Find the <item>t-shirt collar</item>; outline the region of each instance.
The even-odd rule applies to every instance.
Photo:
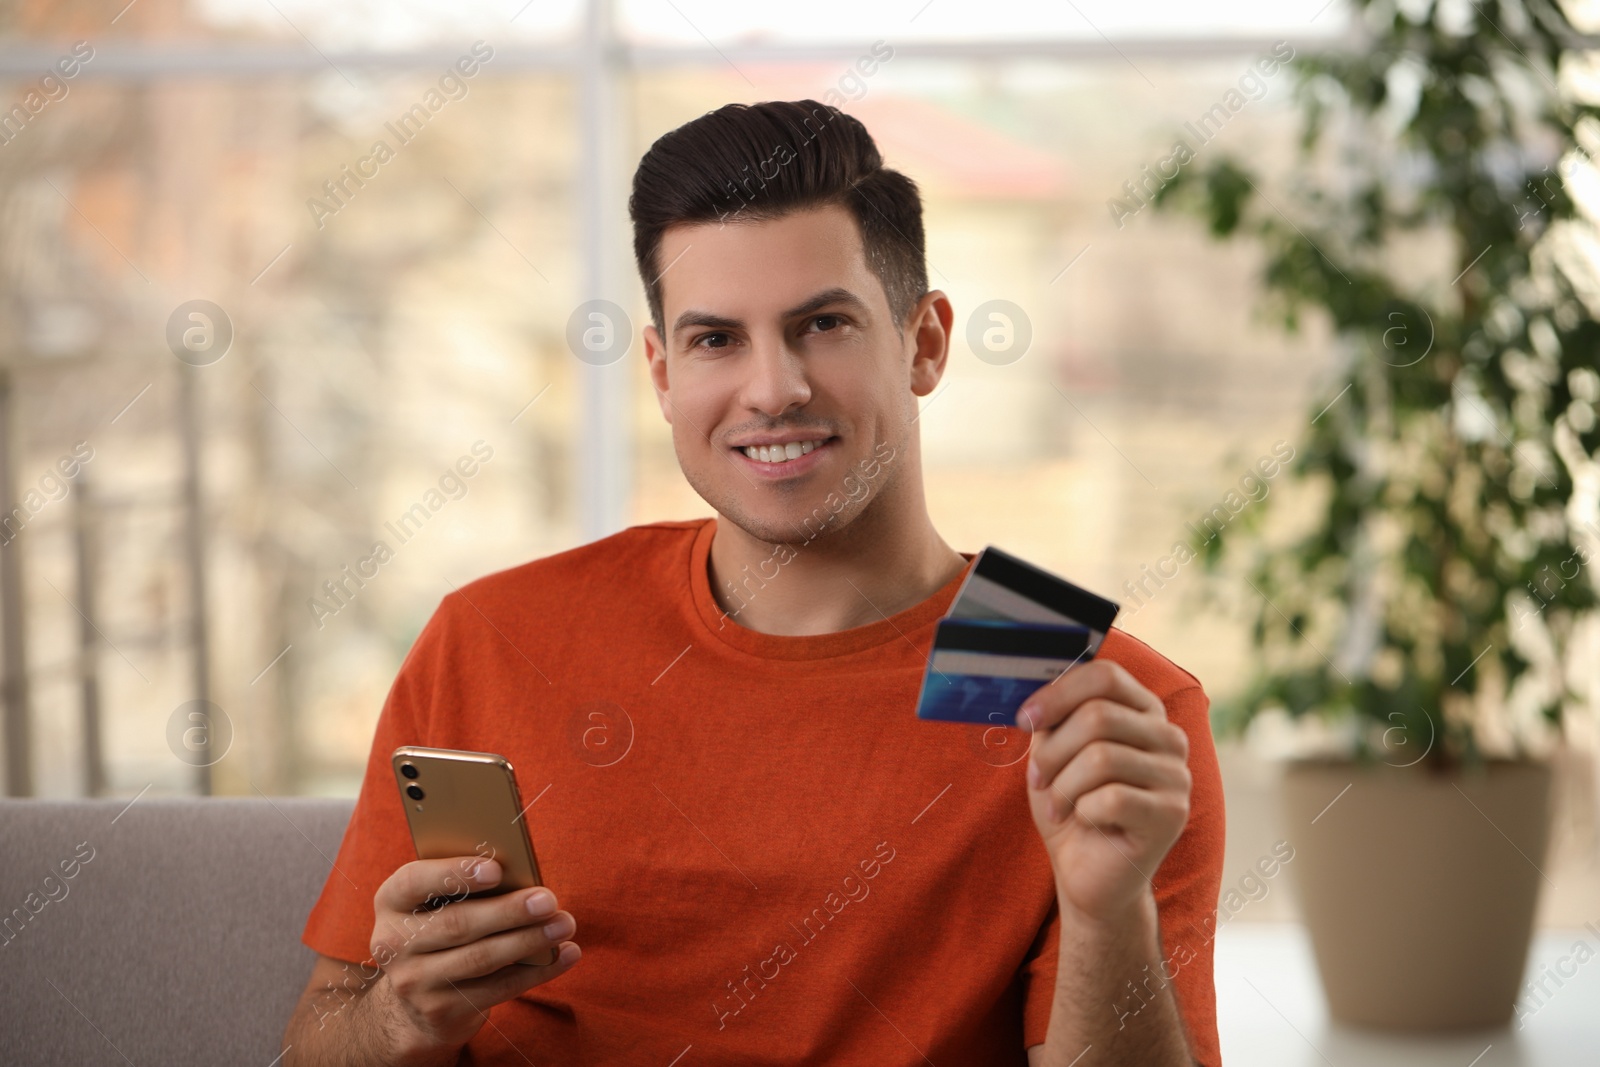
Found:
[[[747,628],[726,613],[711,592],[708,565],[710,549],[717,527],[716,517],[707,518],[696,532],[689,552],[687,577],[697,628],[705,638],[743,654],[765,660],[810,661],[852,655],[895,641],[905,641],[922,628],[930,626],[948,610],[975,556],[971,553],[960,553],[969,565],[933,594],[913,606],[885,618],[842,631],[811,635],[774,635]],[[926,655],[926,650],[920,643],[914,647]],[[775,560],[771,566],[781,571],[781,565]]]

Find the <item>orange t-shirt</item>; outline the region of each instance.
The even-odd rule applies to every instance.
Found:
[[[376,888],[414,853],[389,758],[403,744],[499,752],[513,765],[544,878],[577,921],[583,957],[570,972],[493,1008],[460,1060],[471,1064],[791,1064],[798,1063],[1020,1065],[1046,1034],[1054,989],[1058,921],[1053,874],[1026,801],[1024,731],[920,720],[913,713],[936,621],[950,606],[964,573],[922,602],[889,618],[840,632],[806,636],[765,635],[725,617],[710,591],[707,562],[715,519],[650,523],[477,580],[444,598],[404,661],[381,712],[358,800],[335,863],[302,934],[305,944],[329,957],[369,964]],[[1210,946],[1222,865],[1223,796],[1203,691],[1195,679],[1134,638],[1113,630],[1098,655],[1118,661],[1158,696],[1189,737],[1193,787],[1190,822],[1154,878],[1166,964],[1199,1062],[1219,1064]],[[1112,1011],[1131,1025],[1141,1001],[1132,990]]]

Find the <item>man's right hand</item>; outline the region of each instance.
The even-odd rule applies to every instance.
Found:
[[[487,1020],[487,1009],[565,973],[579,960],[582,950],[571,940],[577,927],[573,915],[558,908],[554,893],[546,887],[517,890],[486,898],[466,899],[466,893],[496,885],[502,873],[497,861],[475,857],[412,861],[398,868],[374,894],[375,922],[369,949],[384,974],[371,991],[394,1041],[393,1050],[400,1062],[428,1062],[465,1045]],[[546,959],[558,948],[560,956],[548,967],[519,964],[522,959]],[[442,906],[429,910],[428,901],[448,897]]]

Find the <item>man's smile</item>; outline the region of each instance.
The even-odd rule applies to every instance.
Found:
[[[775,437],[757,438],[743,446],[734,446],[731,450],[739,460],[757,474],[768,477],[787,478],[797,477],[813,469],[834,449],[838,436],[797,438],[792,435],[780,435]]]

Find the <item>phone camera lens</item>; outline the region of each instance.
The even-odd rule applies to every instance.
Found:
[[[419,772],[413,764],[409,763],[402,763],[400,770],[402,775],[409,779],[414,779],[419,776]]]
[[[424,799],[425,794],[421,787],[414,784],[406,786],[406,792],[408,796],[417,801]]]

